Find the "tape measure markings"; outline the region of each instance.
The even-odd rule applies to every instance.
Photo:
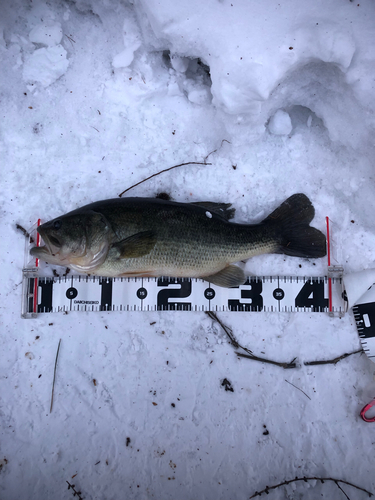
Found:
[[[167,310],[200,311],[293,312],[325,312],[329,311],[328,286],[329,279],[325,277],[297,277],[289,276],[249,277],[246,283],[238,287],[228,289],[215,286],[201,279],[179,278],[108,278],[76,275],[61,277],[39,277],[35,274],[30,278],[30,271],[24,270],[24,279],[27,283],[24,287],[25,292],[23,316],[27,317],[36,313],[70,311],[163,311]],[[334,290],[334,301],[333,310],[344,315],[345,305],[342,295],[342,278],[331,278]]]

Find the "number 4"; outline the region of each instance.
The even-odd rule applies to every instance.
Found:
[[[327,308],[329,303],[328,298],[324,298],[324,281],[317,279],[311,279],[305,283],[295,299],[295,306],[303,308],[311,308],[315,312],[322,312]]]

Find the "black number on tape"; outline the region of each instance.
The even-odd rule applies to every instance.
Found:
[[[54,280],[52,279],[45,279],[44,281],[40,280],[38,284],[41,289],[41,301],[39,305],[38,303],[38,312],[51,312],[52,310],[52,302],[53,288]]]
[[[34,312],[34,293],[35,282],[38,284],[37,278],[29,278],[29,285],[28,289],[29,293],[28,306],[28,312]],[[36,298],[35,298],[36,301],[38,299]]]
[[[144,288],[142,287],[138,289],[136,293],[137,297],[142,300],[143,298],[144,300],[147,296],[147,290]]]
[[[177,302],[169,301],[169,299],[175,299],[188,298],[191,294],[191,281],[185,280],[182,278],[178,278],[170,280],[163,278],[159,278],[157,282],[158,286],[168,287],[174,284],[179,284],[181,288],[167,288],[158,292],[157,299],[157,310],[191,310],[191,302]]]
[[[276,288],[273,292],[273,297],[277,300],[281,300],[283,299],[285,295],[284,291],[280,288]]]
[[[204,291],[204,295],[207,300],[212,300],[215,296],[215,292],[212,288],[208,288]]]
[[[251,299],[251,303],[243,303],[238,300],[228,300],[228,306],[229,310],[234,311],[261,311],[263,308],[263,298],[261,294],[263,289],[262,281],[250,278],[246,281],[245,285],[251,285],[251,289],[241,289],[241,299]]]
[[[75,299],[77,297],[78,293],[77,289],[73,287],[70,287],[66,292],[66,297],[69,299]]]
[[[328,298],[324,298],[324,281],[317,279],[313,279],[306,282],[300,291],[295,299],[295,306],[302,308],[311,308],[312,311],[317,312],[322,312],[328,307],[329,303]]]
[[[358,331],[360,338],[371,338],[375,337],[375,303],[367,303],[363,304],[359,304],[353,307],[353,310],[356,321]]]
[[[99,282],[101,286],[101,295],[100,310],[103,311],[111,310],[112,306],[112,279],[105,278],[101,278]]]

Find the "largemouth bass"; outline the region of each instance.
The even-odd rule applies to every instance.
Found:
[[[80,272],[109,277],[154,277],[163,276],[203,278],[218,286],[229,287],[238,286],[246,281],[242,270],[233,263],[264,253],[281,253],[286,255],[307,258],[318,258],[326,255],[326,239],[323,233],[309,225],[314,216],[314,209],[309,199],[303,194],[294,194],[259,224],[251,225],[230,222],[234,212],[230,204],[205,202],[193,203],[182,203],[146,198],[122,198],[99,201],[82,207],[43,224],[37,229],[46,246],[32,248],[30,254],[51,264],[71,267]]]

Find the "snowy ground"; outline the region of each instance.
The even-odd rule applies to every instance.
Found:
[[[259,221],[291,194],[304,191],[316,206],[315,226],[323,230],[326,214],[336,223],[346,273],[374,267],[375,221],[373,214],[374,170],[375,47],[374,4],[369,0],[266,1],[244,0],[151,0],[1,1],[1,139],[2,176],[1,203],[1,308],[0,499],[72,499],[66,480],[75,485],[85,499],[241,500],[264,488],[298,476],[336,477],[375,492],[374,425],[360,420],[359,411],[375,394],[375,365],[366,356],[352,355],[336,365],[305,367],[302,361],[331,358],[360,347],[352,312],[340,320],[323,314],[223,313],[219,318],[233,329],[239,341],[258,354],[286,362],[297,356],[302,367],[290,370],[237,358],[222,330],[203,313],[86,313],[42,315],[26,321],[20,317],[24,240],[15,223],[28,228],[41,216],[44,221],[95,200],[115,197],[127,187],[158,171],[183,162],[203,162],[208,155],[211,166],[189,165],[158,176],[127,193],[133,196],[151,196],[167,191],[178,202],[205,200],[233,202],[237,222]],[[325,275],[326,259],[313,262],[279,256],[261,256],[247,263],[249,274]],[[309,482],[281,487],[269,493],[269,499],[346,498],[334,483]],[[49,409],[56,349],[61,340],[52,414]],[[350,500],[366,498],[366,493],[343,485]],[[227,377],[235,392],[225,391],[221,383]]]

